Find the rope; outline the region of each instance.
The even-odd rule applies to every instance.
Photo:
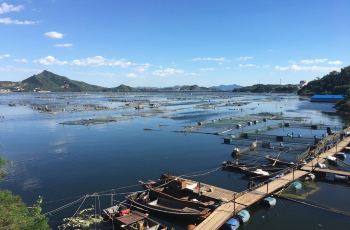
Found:
[[[83,200],[76,211],[73,215],[72,218],[74,218],[79,211],[86,199],[89,195],[85,195]],[[71,218],[70,220],[67,224],[63,229],[64,230],[68,227],[68,223],[69,225],[71,221]]]
[[[64,205],[51,211],[44,213],[43,215],[51,214],[62,210],[71,206],[78,202],[85,197],[80,197],[80,198],[74,201]]]
[[[344,211],[329,207],[326,207],[314,204],[304,201],[294,199],[286,197],[282,195],[278,197],[280,198],[297,203],[305,205],[316,208],[324,210],[330,212],[343,215],[349,217],[350,217],[350,213]]]

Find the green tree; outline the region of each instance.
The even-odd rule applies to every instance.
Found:
[[[19,230],[45,230],[50,229],[47,217],[41,214],[42,208],[41,210],[42,199],[40,196],[38,200],[32,207],[27,207],[20,197],[13,194],[7,190],[0,190],[0,229]],[[0,175],[5,176],[4,166],[7,161],[0,157]]]

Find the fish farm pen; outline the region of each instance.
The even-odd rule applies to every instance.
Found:
[[[43,210],[53,228],[66,229],[133,229],[137,230],[194,229],[279,229],[293,215],[299,229],[319,228],[318,222],[326,221],[327,229],[338,228],[335,222],[339,220],[349,220],[350,214],[347,210],[347,194],[350,183],[350,130],[340,118],[308,108],[312,106],[326,106],[288,95],[270,95],[266,96],[221,94],[183,94],[179,93],[159,94],[126,93],[122,94],[57,94],[44,94],[16,95],[7,100],[0,98],[0,107],[11,111],[0,115],[2,137],[7,143],[13,141],[10,147],[5,146],[6,150],[16,149],[14,157],[23,154],[12,164],[19,171],[4,182],[5,186],[24,197],[36,192],[44,197]],[[29,140],[17,140],[21,132],[28,135]],[[30,114],[24,122],[18,112]],[[314,198],[323,195],[327,202]],[[38,175],[38,166],[46,175]],[[18,176],[20,184],[11,184]],[[312,225],[307,225],[309,219],[314,218]],[[325,102],[331,112],[333,107]],[[37,151],[30,155],[28,149]],[[337,200],[328,203],[335,196]],[[316,214],[311,216],[313,208]]]
[[[231,229],[237,229],[255,216],[248,211],[251,206],[261,204],[266,207],[274,207],[279,199],[284,199],[301,204],[323,209],[329,212],[335,212],[341,215],[350,215],[349,213],[344,212],[298,200],[284,194],[287,191],[302,191],[305,181],[324,180],[331,175],[335,178],[332,183],[350,183],[350,167],[343,161],[350,150],[350,128],[335,132],[324,128],[324,138],[280,136],[250,133],[241,133],[240,138],[232,138],[224,143],[234,146],[231,159],[214,169],[179,176],[166,174],[161,175],[160,179],[154,181],[140,182],[144,189],[136,191],[117,191],[139,186],[134,185],[83,196],[75,201],[46,213],[49,215],[79,203],[80,205],[73,216],[65,219],[65,223],[61,225],[61,229],[67,229],[91,225],[97,223],[103,226],[110,224],[125,229],[168,229],[156,220],[150,218],[147,213],[170,218],[177,218],[188,224],[188,229],[204,230],[220,229],[224,227]],[[236,172],[243,175],[243,179],[247,180],[247,189],[242,191],[234,191],[194,180],[195,177],[208,175],[219,170],[227,170]],[[102,209],[100,200],[109,198],[111,207]],[[95,203],[94,208],[88,208],[83,204],[89,199],[93,199]],[[345,167],[341,169],[336,166]]]

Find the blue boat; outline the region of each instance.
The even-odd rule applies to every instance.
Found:
[[[322,102],[335,103],[340,101],[344,99],[344,96],[340,95],[313,95],[310,99],[311,102]]]

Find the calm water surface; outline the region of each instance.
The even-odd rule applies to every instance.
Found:
[[[170,173],[180,175],[199,171],[204,172],[219,167],[222,161],[229,160],[232,146],[223,144],[223,137],[219,135],[175,132],[201,121],[229,116],[242,117],[263,112],[283,112],[284,116],[305,117],[315,123],[322,123],[336,127],[343,126],[343,119],[332,114],[334,110],[331,104],[313,104],[294,95],[240,95],[228,93],[196,94],[153,93],[145,94],[132,94],[20,94],[0,95],[0,117],[0,134],[1,154],[11,161],[9,168],[9,174],[5,181],[0,184],[1,188],[6,188],[23,197],[25,202],[33,203],[40,194],[44,197],[44,213],[76,199],[85,194],[104,191],[106,195],[101,198],[101,208],[110,206],[112,189],[132,185],[136,186],[126,189],[116,190],[115,193],[139,190],[138,181],[145,181],[158,178],[163,173]],[[257,205],[250,209],[252,217],[250,222],[241,229],[339,229],[350,230],[350,217],[340,215],[279,199],[275,208],[269,210]],[[324,182],[316,182],[319,190],[308,197],[307,200],[350,213],[349,186]],[[243,191],[247,185],[241,174],[219,170],[195,179],[236,191]],[[30,104],[64,104],[68,101],[77,105],[90,103],[108,106],[110,110],[96,111],[43,113],[32,109]],[[62,125],[60,122],[105,116],[125,116],[131,118],[120,122],[83,126]],[[125,107],[122,99],[129,100],[147,99],[161,104],[162,113],[154,113],[148,108],[142,111],[137,111],[129,107]],[[51,224],[54,228],[61,223],[62,218],[71,216],[76,211],[77,205],[50,216]],[[286,134],[290,132],[301,133],[305,136],[321,135],[325,132],[287,128],[268,131],[269,134]],[[185,224],[169,219],[155,218],[177,229],[186,229]],[[250,103],[241,107],[221,106],[228,101],[232,102],[245,101]],[[92,198],[85,203],[90,206],[96,201]],[[7,103],[16,103],[16,107],[9,107]],[[150,128],[155,131],[145,131],[144,128]],[[206,107],[213,103],[215,107]],[[122,199],[122,194],[115,198]]]

